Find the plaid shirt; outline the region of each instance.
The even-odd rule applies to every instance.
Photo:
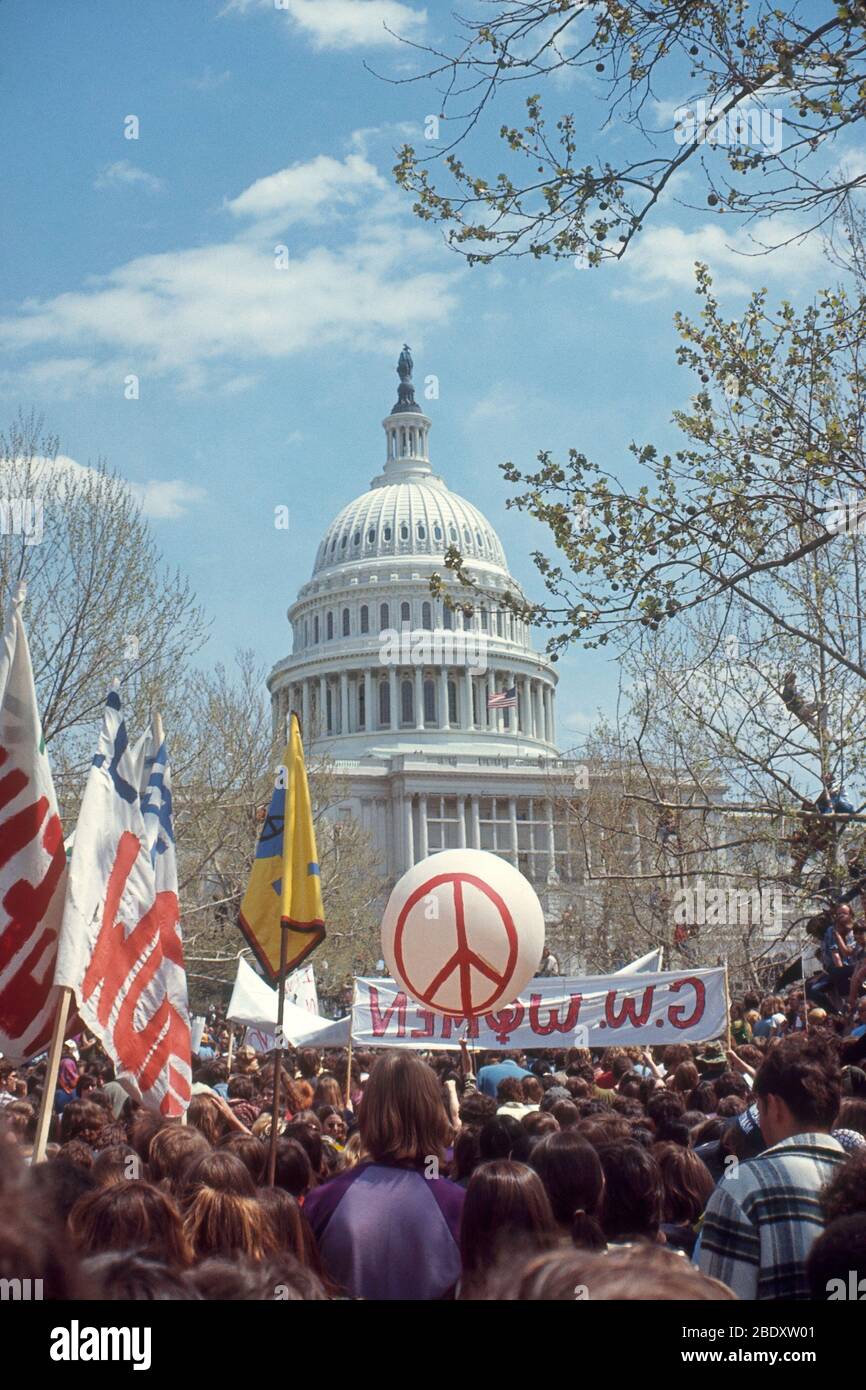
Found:
[[[740,1163],[731,1176],[722,1177],[708,1203],[702,1224],[699,1266],[703,1273],[726,1284],[742,1299],[806,1299],[810,1295],[804,1265],[811,1246],[825,1225],[818,1200],[822,1188],[846,1157],[841,1145],[828,1133],[807,1133],[790,1137],[749,1161]]]

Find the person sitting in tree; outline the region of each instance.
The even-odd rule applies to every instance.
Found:
[[[815,702],[809,702],[797,691],[796,676],[793,671],[789,671],[783,678],[781,697],[787,709],[813,732],[817,732],[817,720],[822,716],[826,706]]]

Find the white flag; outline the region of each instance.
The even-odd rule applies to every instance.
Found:
[[[50,1038],[56,998],[52,986],[66,879],[66,857],[58,808],[39,718],[29,650],[21,613],[26,590],[21,584],[11,607],[0,646],[0,1052],[14,1061],[22,1061],[44,1050]]]
[[[172,827],[170,777],[164,744],[156,748],[151,734],[129,746],[118,693],[109,693],[98,749],[88,778],[75,835],[59,949],[56,982],[73,988],[82,1018],[115,1062],[119,1078],[132,1082],[146,1104],[168,1116],[182,1115],[191,1095],[190,1030],[178,904],[176,860]]]

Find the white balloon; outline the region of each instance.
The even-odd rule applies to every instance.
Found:
[[[514,1001],[538,969],[545,938],[543,909],[529,881],[507,861],[486,851],[457,849],[440,852],[413,866],[394,886],[383,917],[381,931],[383,954],[393,978],[419,1003],[439,1014],[467,1018],[493,1011]]]

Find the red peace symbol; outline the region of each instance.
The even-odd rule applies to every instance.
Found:
[[[437,991],[458,970],[462,1017],[485,1012],[505,991],[513,978],[518,956],[517,932],[509,909],[501,895],[479,877],[467,872],[442,873],[427,881],[414,890],[399,913],[395,929],[394,945],[395,961],[401,977],[418,1000],[432,1008],[447,1012],[434,1002]],[[453,884],[457,948],[424,990],[416,987],[408,977],[403,956],[403,938],[408,915],[416,904],[439,885]],[[499,911],[508,945],[508,958],[503,971],[499,973],[470,947],[466,936],[463,891],[463,884],[471,884],[489,899]],[[495,986],[489,997],[482,1002],[472,1005],[470,967],[487,977]]]

